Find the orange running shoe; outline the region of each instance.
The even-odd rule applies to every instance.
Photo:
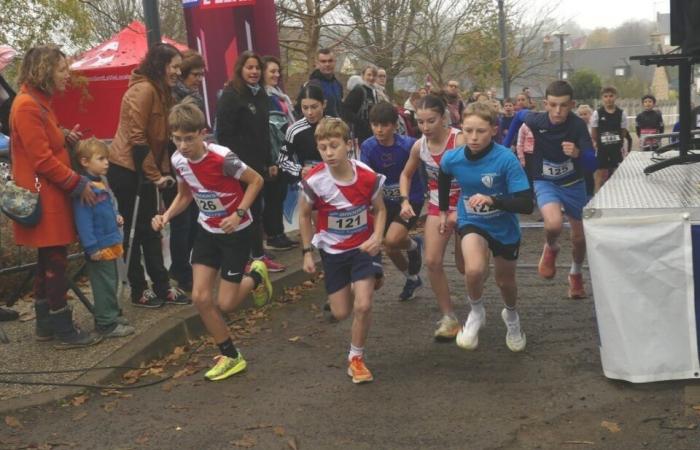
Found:
[[[362,356],[354,356],[349,363],[347,374],[352,378],[353,383],[357,384],[369,382],[373,381],[373,377],[371,373],[365,364],[364,360]]]
[[[538,266],[538,272],[540,276],[546,279],[551,279],[555,276],[556,272],[556,259],[559,249],[553,250],[550,246],[545,244]]]
[[[568,293],[569,298],[574,299],[582,299],[587,297],[583,282],[582,274],[578,273],[579,274],[569,274],[568,277],[569,286]]]

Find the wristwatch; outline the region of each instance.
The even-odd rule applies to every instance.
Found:
[[[237,208],[236,213],[240,218],[243,218],[246,214],[246,210],[242,209],[238,209]]]
[[[302,255],[305,255],[306,253],[313,252],[314,248],[311,246],[307,247],[302,248]]]
[[[408,201],[408,197],[406,196],[400,196],[400,200],[401,202],[406,201]]]

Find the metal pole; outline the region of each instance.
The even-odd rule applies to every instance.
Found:
[[[504,0],[498,0],[499,16],[500,51],[501,63],[501,72],[503,88],[503,99],[510,97],[510,87],[507,62],[506,41],[505,10],[504,12]]]
[[[560,34],[558,35],[560,42],[560,62],[559,79],[562,80],[564,79],[564,39],[565,35],[564,34]]]
[[[147,37],[148,47],[150,48],[161,42],[161,36],[159,14],[158,0],[143,0],[144,19],[147,31]]]

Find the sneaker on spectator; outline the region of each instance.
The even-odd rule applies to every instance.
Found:
[[[188,305],[192,303],[191,299],[182,289],[175,287],[169,287],[167,295],[164,300],[164,304],[175,305]]]
[[[166,302],[162,299],[158,298],[154,291],[150,289],[144,289],[140,297],[136,299],[132,298],[132,305],[137,307],[150,308],[158,308],[162,307]]]
[[[286,270],[286,266],[273,260],[267,255],[265,255],[261,260],[266,266],[269,272],[282,272]]]
[[[106,329],[95,329],[102,337],[107,338],[116,338],[123,337],[131,335],[135,333],[135,328],[130,325],[125,325],[117,322],[113,326]]]
[[[289,250],[297,246],[299,244],[291,240],[285,235],[281,234],[267,239],[265,243],[265,249],[276,250]]]

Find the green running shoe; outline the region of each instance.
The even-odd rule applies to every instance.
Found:
[[[252,294],[254,301],[254,305],[259,308],[262,307],[271,301],[273,290],[269,276],[267,267],[263,261],[259,260],[254,260],[251,265],[251,272],[257,272],[260,276],[262,280],[256,289],[253,290]]]
[[[217,381],[225,379],[242,371],[247,367],[247,363],[240,352],[237,358],[233,358],[223,355],[219,355],[214,358],[217,362],[210,370],[205,373],[204,378],[210,381]]]

